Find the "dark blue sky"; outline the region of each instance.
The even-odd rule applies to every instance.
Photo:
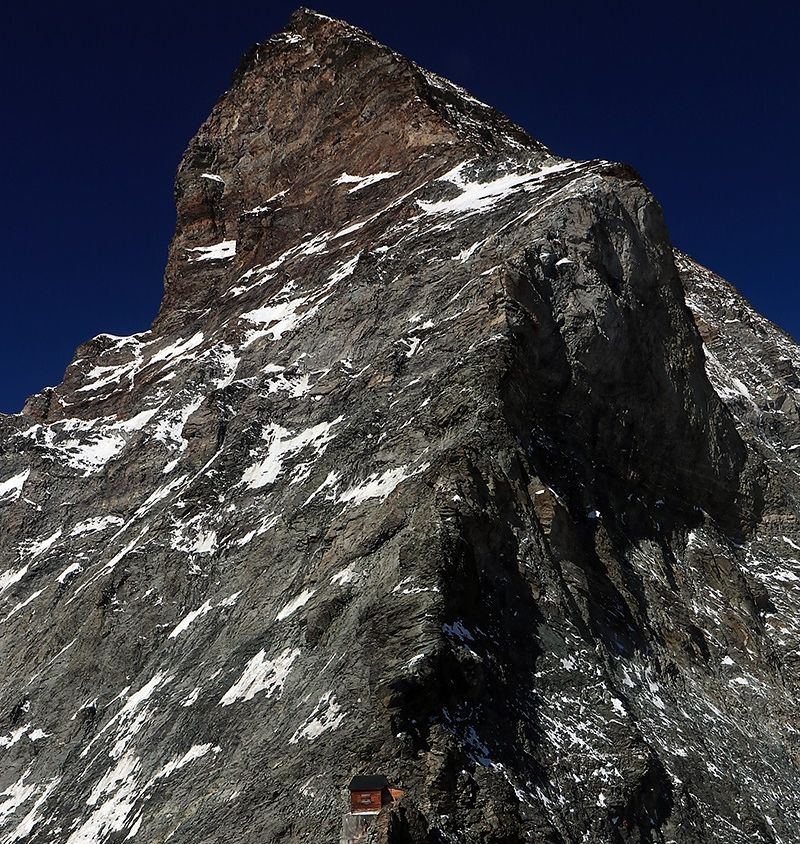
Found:
[[[675,243],[736,284],[760,310],[798,338],[800,334],[800,305],[795,266],[800,188],[797,161],[800,139],[798,48],[799,3],[676,2],[473,2],[319,0],[315,8],[363,27],[399,51],[459,83],[508,114],[556,152],[576,158],[601,157],[633,163],[661,201]],[[134,3],[44,1],[6,9],[0,40],[0,62],[3,72],[2,129],[4,197],[0,204],[3,306],[0,310],[0,411],[17,411],[27,395],[60,380],[76,344],[101,331],[124,335],[147,328],[157,310],[166,251],[173,226],[172,181],[185,145],[228,83],[243,51],[285,24],[295,2],[140,0]]]

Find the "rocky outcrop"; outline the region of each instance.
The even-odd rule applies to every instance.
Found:
[[[798,678],[798,348],[718,278],[672,248],[658,204],[629,167],[559,159],[495,111],[344,23],[301,9],[282,32],[250,51],[181,162],[176,183],[177,226],[170,250],[162,308],[150,331],[130,337],[98,336],[80,347],[61,384],[31,399],[20,415],[0,417],[0,761],[0,840],[42,842],[188,841],[337,841],[347,804],[343,790],[353,773],[386,773],[407,795],[370,828],[377,842],[788,842],[796,839],[798,746],[794,717]]]

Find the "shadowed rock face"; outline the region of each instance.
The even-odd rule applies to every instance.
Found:
[[[787,842],[796,840],[798,741],[793,723],[798,680],[800,544],[797,530],[799,349],[717,277],[671,247],[658,205],[629,167],[559,159],[495,111],[345,24],[301,9],[283,31],[251,50],[183,158],[176,181],[177,226],[169,254],[162,308],[151,330],[128,338],[101,335],[81,346],[60,385],[30,399],[21,415],[0,417],[0,836],[2,842],[336,842],[352,774],[383,773],[407,795],[377,820],[370,835],[381,842]]]

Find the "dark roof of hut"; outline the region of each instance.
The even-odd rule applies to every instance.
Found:
[[[389,781],[384,775],[356,775],[351,780],[349,786],[349,791],[363,791],[380,790],[389,787]]]

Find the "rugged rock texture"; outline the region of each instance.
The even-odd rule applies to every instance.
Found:
[[[177,228],[167,265],[163,306],[151,330],[126,339],[102,334],[80,348],[61,385],[32,398],[21,415],[0,417],[0,839],[4,842],[335,842],[346,805],[343,789],[353,773],[384,773],[407,794],[369,833],[383,842],[798,842],[796,697],[799,677],[798,348],[717,277],[672,249],[658,205],[631,169],[610,162],[561,160],[493,110],[342,22],[300,10],[285,30],[251,51],[181,162],[176,184]]]

